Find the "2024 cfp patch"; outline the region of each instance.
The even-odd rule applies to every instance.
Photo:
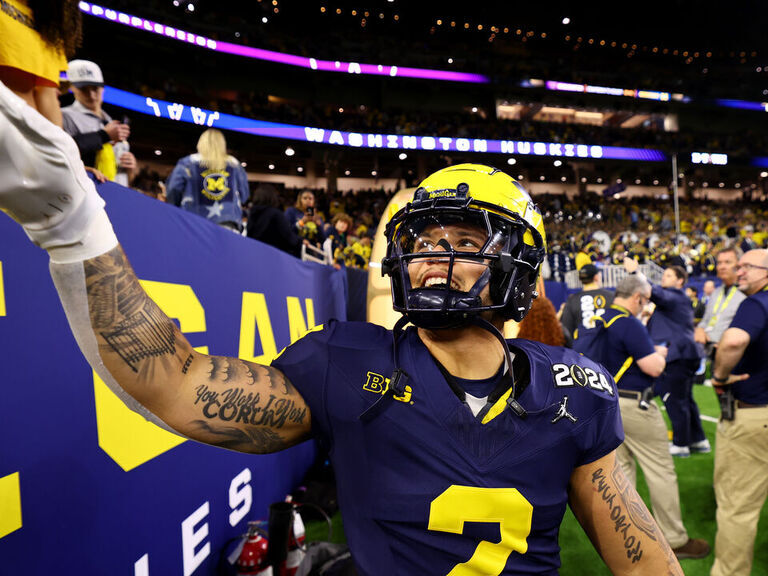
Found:
[[[603,391],[612,396],[614,395],[614,390],[612,385],[608,378],[602,373],[598,372],[591,368],[582,366],[578,364],[570,364],[558,363],[551,366],[556,387],[560,388],[577,386],[584,387],[588,386],[594,390]]]

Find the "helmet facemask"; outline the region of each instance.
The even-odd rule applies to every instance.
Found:
[[[541,236],[516,214],[494,205],[472,200],[464,190],[450,195],[421,200],[418,193],[414,202],[395,215],[387,227],[388,251],[381,270],[392,277],[393,308],[405,314],[411,323],[423,328],[438,329],[463,326],[484,312],[496,312],[503,319],[521,319],[527,312],[534,292],[538,269],[544,251]],[[534,239],[534,246],[525,243],[525,234]]]

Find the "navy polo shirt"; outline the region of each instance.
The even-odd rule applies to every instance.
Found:
[[[768,355],[768,291],[764,290],[745,299],[740,305],[730,327],[740,328],[748,333],[750,337],[750,342],[744,353],[743,357],[733,370],[734,374],[749,374],[749,378],[743,381],[735,383],[732,387],[735,398],[747,403],[756,404],[768,404]]]
[[[607,333],[600,336],[600,344],[597,351],[593,352],[591,359],[602,364],[614,378],[617,388],[634,391],[641,391],[651,385],[654,379],[643,372],[637,365],[637,360],[655,352],[654,345],[645,326],[626,309],[615,304],[610,306],[602,317]],[[573,346],[578,350],[578,345]]]

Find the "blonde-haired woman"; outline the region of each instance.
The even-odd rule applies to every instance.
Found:
[[[197,152],[179,160],[166,184],[167,202],[197,214],[215,223],[240,232],[243,226],[243,206],[248,200],[250,193],[246,173],[241,164],[236,158],[228,154],[224,135],[219,130],[211,128],[203,132],[197,143]]]

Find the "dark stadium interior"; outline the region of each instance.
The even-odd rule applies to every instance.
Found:
[[[551,140],[656,148],[681,155],[680,166],[700,181],[716,180],[745,187],[763,182],[747,158],[761,155],[766,148],[766,114],[715,106],[715,97],[760,102],[768,95],[768,51],[759,24],[767,9],[758,2],[741,2],[738,9],[723,11],[708,3],[693,6],[685,2],[651,2],[622,11],[603,3],[487,3],[484,7],[452,2],[375,2],[364,6],[351,2],[320,2],[311,6],[273,1],[185,2],[168,3],[108,2],[104,5],[215,39],[311,57],[482,73],[492,80],[486,85],[320,72],[213,52],[86,15],[84,43],[77,56],[101,63],[109,86],[249,117],[331,128],[342,126],[378,131],[423,134],[464,132],[476,137],[519,138],[525,133]],[[352,176],[401,177],[408,183],[432,168],[469,159],[501,165],[504,157],[421,152],[399,161],[396,151],[352,150],[313,144],[292,144],[298,153],[288,160],[283,153],[286,141],[228,133],[233,154],[247,163],[249,173],[275,164],[274,173],[295,174],[298,166],[311,162],[319,175],[334,170],[349,170]],[[671,181],[668,164],[605,161],[552,166],[551,158],[527,158],[517,166],[530,178],[574,181],[578,174],[590,181],[615,178]],[[132,144],[139,160],[157,160],[170,168],[178,157],[189,152],[199,131],[196,127],[131,113]],[[531,78],[684,94],[691,102],[664,102],[520,87],[522,81]],[[578,126],[573,123],[536,121],[537,113],[544,106],[605,112],[604,126]],[[728,153],[731,159],[727,167],[689,167],[682,158],[693,149]],[[496,102],[504,100],[524,106],[519,120],[497,120]],[[677,131],[665,132],[656,119],[671,114],[677,116]],[[623,128],[628,119],[643,116],[635,128]]]
[[[258,544],[266,555],[273,511],[282,509],[286,539],[273,540],[300,561],[313,544],[334,544],[304,559],[319,563],[326,553],[366,574],[550,574],[602,576],[612,573],[740,576],[751,572],[716,568],[723,556],[753,556],[754,574],[768,574],[768,363],[768,0],[603,2],[458,2],[454,0],[97,0],[73,2],[82,15],[82,43],[74,55],[49,62],[45,90],[63,118],[63,132],[20,103],[0,57],[0,174],[0,336],[7,358],[0,449],[0,575],[48,574],[53,560],[61,574],[263,576],[249,557]],[[16,5],[32,8],[37,0],[0,0],[0,50],[11,45],[1,17],[42,41]],[[647,468],[628,444],[648,432]],[[729,439],[729,412],[755,427]],[[660,511],[679,537],[675,545],[658,518]],[[698,421],[702,434],[685,434],[684,425]],[[725,463],[749,443],[738,466]],[[663,556],[669,570],[646,568]]]

